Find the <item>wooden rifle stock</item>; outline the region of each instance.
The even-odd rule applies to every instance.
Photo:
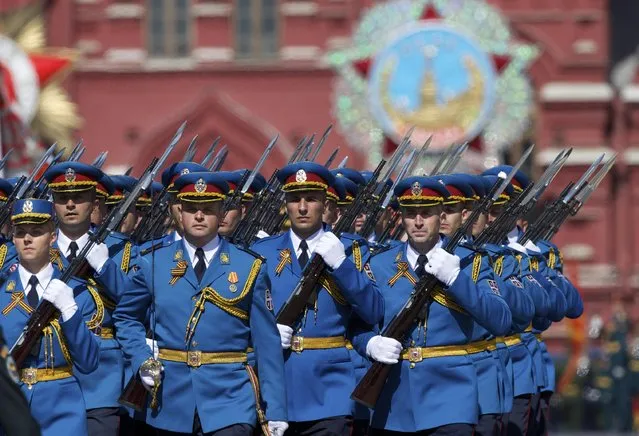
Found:
[[[131,408],[140,413],[145,407],[147,402],[148,392],[141,380],[139,374],[136,374],[130,379],[118,400],[118,403]]]

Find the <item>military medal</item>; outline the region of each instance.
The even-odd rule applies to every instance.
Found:
[[[229,289],[232,293],[237,291],[237,287],[236,283],[239,281],[238,276],[236,272],[230,272],[228,276],[228,281],[230,282]]]
[[[188,267],[188,263],[186,261],[182,260],[176,264],[175,268],[171,269],[171,275],[172,277],[168,284],[174,285],[177,281],[180,278],[184,276]]]
[[[397,271],[395,275],[388,280],[388,285],[392,286],[402,277],[406,278],[414,285],[416,282],[416,280],[408,270],[409,266],[407,262],[398,262],[397,265]]]

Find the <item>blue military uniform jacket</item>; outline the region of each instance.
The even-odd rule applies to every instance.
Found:
[[[325,349],[309,349],[296,351],[284,350],[289,420],[295,422],[311,421],[338,416],[351,415],[354,407],[350,395],[355,386],[356,377],[352,357],[346,347]],[[296,330],[296,335],[307,338],[323,338],[348,337],[352,331],[350,323],[356,318],[369,325],[376,325],[381,319],[384,308],[383,299],[365,271],[369,267],[355,259],[348,258],[335,270],[330,272],[318,294],[316,307],[308,310]],[[273,297],[275,313],[283,306],[302,276],[302,272],[290,236],[290,231],[282,234],[261,239],[254,244],[253,249],[267,259],[267,270]],[[345,238],[341,241],[347,248],[353,242]],[[365,345],[360,348],[356,347],[361,354],[365,355]],[[350,337],[354,345],[359,342]]]
[[[425,347],[433,352],[432,356],[417,362],[402,360],[392,368],[389,378],[373,412],[372,427],[403,432],[415,432],[455,423],[476,423],[479,414],[476,369],[467,351],[477,322],[493,333],[500,335],[508,331],[513,320],[503,298],[496,293],[477,286],[470,275],[462,271],[450,288],[436,288],[427,316],[427,329],[417,324],[404,343],[404,347]],[[385,300],[384,327],[399,312],[412,293],[417,279],[406,257],[407,243],[403,243],[371,257],[371,265],[376,281]],[[476,281],[484,280],[480,273]]]
[[[244,423],[255,426],[257,421],[254,389],[245,362],[194,365],[162,359],[163,350],[190,351],[195,357],[198,351],[202,353],[226,352],[245,353],[252,341],[260,374],[259,385],[268,420],[287,421],[283,363],[279,335],[270,306],[270,293],[262,260],[251,253],[240,249],[222,239],[217,252],[199,284],[182,240],[164,246],[140,261],[141,268],[133,277],[133,286],[124,293],[114,313],[119,328],[118,337],[134,371],[137,372],[144,361],[151,357],[151,351],[145,342],[146,332],[145,324],[153,298],[155,310],[152,317],[164,372],[159,392],[159,408],[155,411],[147,407],[146,422],[154,427],[176,432],[191,432],[196,408],[205,433],[235,424]],[[193,335],[184,335],[190,325]]]
[[[105,407],[119,407],[118,399],[122,392],[124,380],[124,360],[120,346],[115,337],[115,327],[112,317],[112,313],[122,292],[127,285],[127,280],[114,260],[109,258],[99,273],[94,273],[90,285],[86,291],[89,297],[93,302],[96,309],[88,325],[98,340],[100,348],[100,363],[98,369],[92,373],[87,375],[82,374],[78,376],[85,398],[87,410]],[[51,250],[52,261],[59,269],[64,270],[70,263],[60,251],[56,243]]]
[[[56,380],[39,381],[30,387],[26,383],[21,383],[21,388],[29,403],[32,414],[40,425],[44,436],[62,435],[62,436],[87,434],[85,405],[78,377],[89,374],[98,367],[99,347],[97,340],[88,329],[87,325],[96,309],[83,284],[73,280],[69,285],[73,288],[78,309],[70,319],[64,322],[60,319],[53,322],[44,329],[45,333],[40,342],[37,356],[28,356],[23,365],[23,370],[30,368],[55,368],[59,371],[72,366],[73,376]],[[8,343],[14,343],[29,319],[31,309],[26,301],[24,291],[16,265],[0,289],[0,307],[2,311],[0,318],[0,324],[6,336]],[[60,272],[54,265],[53,278],[60,278]]]

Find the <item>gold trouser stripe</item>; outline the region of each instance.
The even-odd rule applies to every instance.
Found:
[[[519,344],[522,342],[519,334],[515,334],[517,335],[513,335],[505,337],[497,337],[495,341],[499,343],[503,343],[507,346],[511,346]]]
[[[346,347],[347,343],[346,339],[342,336],[329,337],[319,338],[313,337],[293,336],[291,343],[291,351],[300,352],[306,349],[316,350],[319,349],[328,349]]]
[[[247,352],[215,352],[187,351],[164,349],[159,349],[159,359],[169,361],[184,363],[188,364],[190,366],[199,366],[205,364],[241,363],[247,362]]]
[[[114,339],[114,329],[111,327],[102,327],[99,334],[100,338],[105,339]]]
[[[69,365],[64,367],[52,368],[25,368],[20,371],[20,378],[23,383],[30,385],[32,385],[38,382],[58,380],[68,378],[73,376],[72,368]]]

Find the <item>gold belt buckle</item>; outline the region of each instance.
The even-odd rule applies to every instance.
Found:
[[[297,353],[301,353],[303,351],[304,347],[304,337],[300,336],[293,336],[291,346],[291,350]]]
[[[37,369],[35,368],[27,368],[22,371],[22,381],[26,384],[27,384],[29,389],[31,389],[32,385],[36,384],[38,382],[37,377]]]
[[[201,351],[187,351],[187,362],[188,366],[193,367],[200,367],[202,363],[201,362]]]
[[[412,347],[408,349],[408,353],[409,361],[412,363],[417,363],[422,361],[423,360],[422,349],[419,347]]]

